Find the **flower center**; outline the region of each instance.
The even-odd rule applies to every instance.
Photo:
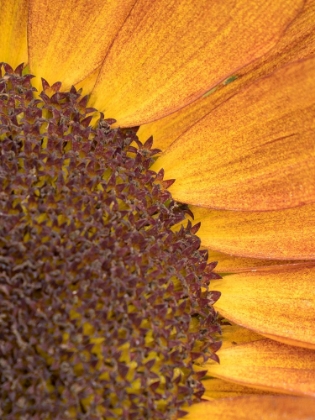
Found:
[[[182,415],[185,405],[201,397],[203,390],[200,380],[205,372],[198,372],[198,364],[209,358],[216,359],[217,344],[211,335],[219,330],[215,313],[211,305],[218,296],[209,291],[209,280],[214,277],[213,264],[207,265],[207,252],[199,250],[200,240],[195,235],[197,228],[188,223],[186,227],[176,228],[185,219],[186,207],[173,201],[161,172],[157,174],[149,169],[158,151],[153,149],[151,139],[141,145],[133,129],[110,129],[110,122],[101,116],[95,126],[90,125],[94,110],[87,108],[87,99],[73,88],[67,93],[59,92],[60,83],[50,87],[45,81],[39,99],[34,98],[30,75],[22,75],[22,65],[14,71],[4,64],[0,82],[0,209],[1,213],[0,240],[0,266],[1,331],[0,338],[0,410],[6,418],[73,419],[171,419]]]

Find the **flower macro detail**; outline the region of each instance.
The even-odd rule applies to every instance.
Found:
[[[141,145],[133,129],[112,129],[102,115],[94,128],[90,124],[94,108],[87,108],[87,100],[74,87],[68,92],[59,92],[60,84],[50,86],[43,80],[44,91],[35,99],[30,75],[22,75],[23,64],[14,70],[5,63],[0,83],[1,143],[1,205],[0,251],[1,334],[0,361],[1,366],[0,407],[2,419],[67,419],[175,418],[183,414],[182,405],[198,400],[203,394],[201,379],[205,372],[194,370],[194,361],[218,360],[215,354],[220,345],[212,336],[219,331],[216,314],[211,305],[219,295],[208,291],[209,279],[219,277],[211,271],[215,266],[207,263],[208,252],[199,250],[201,240],[195,235],[199,225],[173,228],[184,220],[187,209],[174,201],[166,188],[171,182],[163,180],[163,171],[157,174],[149,169],[158,150],[152,148],[152,139]]]
[[[0,167],[0,203],[5,210],[0,213],[1,244],[4,261],[0,263],[4,279],[0,302],[0,348],[7,356],[0,361],[0,381],[5,409],[0,415],[1,420],[45,420],[63,406],[59,417],[134,420],[163,416],[174,419],[187,412],[186,420],[315,419],[315,289],[315,186],[315,0],[0,0],[1,122],[0,142],[3,148]],[[111,334],[114,338],[113,356],[105,360],[101,353],[110,348]],[[7,242],[16,235],[10,258]],[[142,348],[155,346],[146,359]],[[28,408],[32,414],[12,414]],[[31,354],[21,350],[27,342]],[[32,415],[37,408],[45,409],[41,414]]]

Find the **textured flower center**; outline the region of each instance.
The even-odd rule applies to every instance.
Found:
[[[158,151],[153,149],[151,139],[141,145],[133,129],[112,129],[102,115],[94,127],[90,124],[94,110],[86,107],[88,99],[72,88],[68,93],[59,93],[60,83],[50,87],[44,82],[44,91],[35,99],[30,75],[22,75],[22,65],[14,71],[4,64],[0,81],[0,290],[1,320],[0,343],[0,410],[2,419],[169,419],[181,416],[185,406],[201,396],[204,391],[200,380],[203,375],[196,366],[209,357],[215,359],[218,345],[211,336],[219,330],[215,313],[211,305],[218,297],[208,290],[214,264],[207,265],[207,252],[201,251],[196,226],[176,227],[185,219],[186,207],[173,201],[161,172],[157,174],[149,169]]]

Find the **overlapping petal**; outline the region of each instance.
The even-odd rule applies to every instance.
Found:
[[[288,260],[315,259],[315,205],[311,204],[300,207],[278,211],[262,212],[245,212],[219,211],[196,207],[192,207],[196,222],[202,222],[198,235],[201,239],[204,246],[210,249],[237,256],[257,258],[276,259]]]
[[[218,252],[214,251],[210,251],[209,256],[209,261],[215,261],[219,263],[214,270],[218,273],[238,273],[252,271],[256,272],[265,271],[272,271],[276,268],[281,269],[303,268],[304,267],[315,266],[315,260],[278,260],[262,259],[254,258],[236,257],[231,255]]]
[[[244,272],[215,283],[223,294],[216,307],[227,318],[276,340],[304,347],[315,348],[315,342],[312,336],[315,296],[313,290],[314,262],[315,228],[314,206],[315,197],[314,101],[315,59],[303,60],[314,52],[315,39],[314,0],[284,2],[232,0],[211,2],[128,0],[121,1],[30,0],[28,34],[31,71],[52,83],[60,79],[65,89],[75,84],[91,91],[97,81],[93,94],[93,104],[124,126],[150,122],[139,130],[143,140],[154,133],[154,146],[165,150],[174,140],[179,139],[157,163],[155,169],[164,167],[168,178],[178,178],[172,190],[174,197],[181,201],[214,208],[251,210],[247,212],[217,211],[194,207],[195,220],[202,222],[199,234],[204,246],[217,250],[213,257],[221,262],[220,272]],[[224,326],[220,365],[208,363],[209,373],[219,377],[205,380],[206,398],[284,392],[290,394],[314,396],[315,351],[275,342],[247,329]],[[229,419],[250,419],[268,415],[281,419],[293,415],[296,420],[309,418],[315,411],[314,400],[264,395],[194,405],[187,420],[211,416]],[[26,29],[28,0],[0,1],[2,16],[0,38],[1,61],[7,61],[14,66],[27,61]],[[259,269],[259,273],[243,273]],[[271,209],[280,211],[256,212]]]
[[[314,380],[315,370],[315,352],[314,350],[291,346],[268,339],[263,339],[227,348],[219,351],[220,364],[216,364],[211,362],[206,364],[209,375],[234,382],[239,384],[270,391],[305,396],[315,396],[315,384]]]
[[[100,66],[117,33],[120,29],[133,6],[136,0],[113,1],[95,0],[66,0],[29,0],[30,9],[28,27],[28,40],[30,68],[33,74],[44,78],[51,84],[60,80],[64,89],[68,89],[72,85],[81,81]]]
[[[1,19],[0,42],[0,62],[5,62],[10,64],[15,69],[20,63],[27,63],[27,0],[15,0],[17,1],[0,0]]]
[[[262,395],[271,394],[276,395],[276,393],[266,391],[255,388],[251,388],[234,383],[225,381],[221,379],[212,377],[210,378],[205,378],[203,381],[203,385],[205,388],[205,392],[203,396],[203,399],[213,400],[222,398],[251,395]]]
[[[223,399],[213,402],[203,402],[192,406],[189,410],[189,414],[185,418],[188,420],[213,419],[236,420],[254,420],[252,419],[285,420],[291,419],[298,420],[309,420],[314,418],[315,406],[315,402],[312,398],[307,398],[283,396],[273,396],[266,395],[262,396],[256,396],[232,398]]]
[[[245,273],[228,276],[215,284],[214,289],[221,291],[221,297],[214,306],[221,315],[238,324],[274,339],[288,344],[315,349],[314,323],[315,315],[315,290],[314,285],[315,267],[309,268],[274,269],[274,271],[255,273]]]
[[[242,327],[238,325],[222,325],[222,333],[220,337],[222,337],[222,346],[220,349],[220,351],[227,348],[232,347],[236,345],[252,342],[264,339],[264,337],[257,333],[251,330]],[[216,280],[215,284],[219,283]]]
[[[116,39],[106,59],[93,95],[93,105],[99,109],[104,109],[108,116],[116,118],[121,126],[132,126],[155,120],[171,113],[189,104],[237,70],[262,55],[275,45],[287,27],[303,9],[303,2],[290,0],[280,3],[270,1],[228,0],[224,2],[203,0],[196,2],[181,0],[174,1],[162,0],[154,2],[146,0],[138,0],[129,17]]]
[[[163,167],[170,178],[176,179],[176,183],[169,189],[177,200],[196,205],[220,209],[255,210],[272,210],[290,208],[315,201],[315,150],[314,146],[315,124],[314,120],[315,106],[314,92],[315,88],[315,59],[313,58],[288,65],[269,76],[253,83],[222,104],[189,130],[162,155],[153,169],[158,170]]]
[[[138,136],[144,141],[153,134],[156,147],[164,150],[178,138],[210,112],[237,92],[252,81],[266,75],[270,74],[277,68],[294,61],[304,59],[314,54],[315,48],[315,4],[314,0],[305,1],[301,10],[287,27],[279,40],[273,48],[257,60],[240,69],[231,77],[229,77],[213,89],[211,89],[200,98],[193,103],[166,117],[141,126],[138,132]]]

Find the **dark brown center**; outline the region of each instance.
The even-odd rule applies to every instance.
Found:
[[[171,419],[183,415],[183,406],[201,397],[203,390],[200,380],[204,373],[197,373],[194,364],[215,356],[218,345],[211,336],[219,330],[215,313],[211,305],[219,296],[209,291],[209,280],[217,277],[212,271],[214,264],[207,265],[207,252],[199,250],[200,240],[195,236],[198,226],[177,227],[184,219],[189,208],[173,201],[167,189],[169,182],[163,180],[163,171],[157,174],[149,169],[159,151],[152,149],[152,139],[141,145],[133,129],[110,129],[110,122],[101,117],[94,126],[90,124],[94,110],[87,108],[88,99],[72,88],[70,92],[60,93],[60,83],[50,87],[44,82],[44,91],[35,99],[30,75],[22,75],[22,65],[14,71],[7,65],[3,65],[0,83],[0,304],[1,308],[0,353],[0,405],[1,419]]]

